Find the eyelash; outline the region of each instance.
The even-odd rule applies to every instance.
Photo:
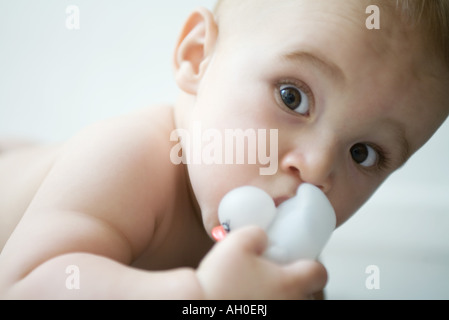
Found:
[[[365,170],[369,170],[388,171],[390,164],[391,160],[388,151],[387,153],[384,149],[377,145],[372,143],[365,143],[368,145],[372,148],[374,149],[378,156],[377,164],[369,168],[362,168]]]

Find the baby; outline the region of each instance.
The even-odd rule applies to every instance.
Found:
[[[265,233],[257,227],[240,228],[215,245],[210,231],[218,225],[217,207],[223,196],[233,188],[244,185],[255,185],[267,192],[278,204],[293,196],[300,183],[312,183],[324,192],[334,207],[338,225],[344,223],[372,194],[389,175],[404,164],[437,130],[449,113],[449,4],[444,1],[225,0],[219,2],[213,13],[203,8],[196,9],[186,21],[174,51],[174,76],[181,93],[174,106],[158,106],[99,123],[87,128],[59,147],[10,148],[0,155],[0,212],[1,216],[0,297],[7,299],[47,298],[118,299],[308,299],[325,287],[327,276],[324,266],[317,261],[303,260],[280,266],[262,257],[267,241]],[[257,134],[257,146],[251,146],[249,137],[241,146],[248,151],[243,163],[233,160],[239,145],[218,150],[206,142],[236,131]],[[369,5],[378,9],[379,28],[369,28]],[[262,148],[270,158],[270,163],[255,156]],[[190,141],[199,131],[202,139]],[[225,153],[220,161],[219,150]]]

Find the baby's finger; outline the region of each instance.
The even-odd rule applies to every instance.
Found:
[[[315,293],[324,289],[328,279],[327,271],[323,265],[320,262],[312,260],[300,260],[284,267],[287,275],[286,284],[286,290],[292,294],[292,295],[297,294],[304,297],[304,298],[309,297]]]
[[[229,234],[223,242],[227,242],[228,245],[234,246],[237,248],[242,248],[245,252],[254,253],[257,255],[262,255],[266,248],[268,241],[267,236],[264,230],[259,227],[253,226],[249,226],[230,232]]]

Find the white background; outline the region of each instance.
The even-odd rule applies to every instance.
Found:
[[[160,102],[175,102],[177,90],[172,77],[171,60],[172,51],[180,29],[190,11],[200,5],[212,8],[214,0],[172,0],[163,1],[147,0],[73,0],[18,0],[12,1],[0,0],[0,136],[23,136],[49,142],[65,140],[83,127],[100,119],[121,114]],[[393,175],[352,219],[335,232],[321,258],[330,273],[326,293],[329,299],[449,299],[449,124],[447,120],[430,142],[415,155],[404,168]],[[67,5],[77,5],[80,11],[80,30],[66,29]],[[376,265],[379,270],[380,288],[369,290],[364,283],[369,276],[365,271],[369,265]]]

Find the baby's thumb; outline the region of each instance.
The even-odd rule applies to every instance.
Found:
[[[226,239],[229,244],[237,246],[243,250],[249,253],[253,253],[257,255],[262,255],[265,250],[267,246],[268,240],[267,236],[265,232],[262,228],[255,226],[249,226],[247,227],[243,227],[234,231],[230,232]]]
[[[325,268],[319,261],[311,260],[299,260],[288,265],[284,267],[287,272],[293,277],[291,283],[302,289],[304,293],[310,295],[322,290],[323,290],[326,285],[328,278],[327,272]]]

